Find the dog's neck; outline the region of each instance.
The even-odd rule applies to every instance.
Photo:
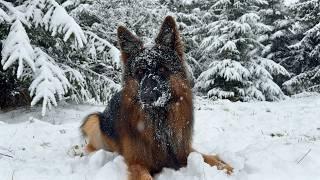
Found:
[[[169,105],[166,105],[162,107],[156,106],[151,106],[145,107],[143,108],[148,120],[151,124],[151,125],[158,124],[163,124],[167,121],[167,117]]]

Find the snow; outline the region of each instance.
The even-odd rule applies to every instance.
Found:
[[[287,5],[288,6],[298,2],[298,0],[286,0],[284,1],[285,5]]]
[[[113,61],[114,62],[115,62],[117,67],[120,68],[121,66],[120,55],[120,51],[114,46],[109,42],[99,37],[95,34],[89,31],[85,31],[85,33],[88,37],[88,39],[90,39],[89,43],[93,43],[90,45],[92,46],[90,50],[90,54],[92,54],[92,56],[96,56],[97,51],[100,52],[101,52],[105,51],[105,47],[107,47],[110,49],[108,53],[109,53]],[[93,59],[96,59],[96,57],[93,57]],[[96,46],[98,47],[95,47]]]
[[[172,95],[168,92],[163,92],[159,98],[158,96],[158,99],[156,101],[152,102],[152,106],[160,107],[164,107],[164,106],[169,100],[171,96]]]
[[[1,62],[4,70],[8,69],[11,65],[17,61],[18,61],[19,67],[18,65],[17,76],[18,78],[22,75],[24,67],[24,64],[28,64],[33,71],[35,70],[35,64],[33,60],[33,49],[31,45],[30,46],[30,41],[25,29],[22,24],[19,20],[16,20],[12,25],[11,29],[10,27],[10,32],[7,38],[4,42],[4,47],[1,52],[3,58],[2,58]]]
[[[228,41],[219,51],[220,53],[224,52],[233,51],[237,53],[239,53],[239,50],[238,52],[236,44],[232,41]]]
[[[241,65],[242,64],[238,62],[230,59],[224,59],[226,60],[219,61],[215,61],[210,64],[210,69],[209,69],[201,74],[199,78],[198,84],[198,86],[203,87],[202,84],[199,84],[200,83],[205,80],[210,79],[216,74],[221,77],[225,78],[227,82],[228,81],[233,81],[231,80],[241,81],[244,79],[248,78],[248,77],[250,74],[248,70]]]
[[[208,96],[211,97],[224,98],[233,97],[235,93],[233,92],[228,91],[224,91],[219,88],[214,88],[208,91]]]
[[[165,168],[160,174],[156,175],[155,180],[179,179],[188,180],[204,179],[221,180],[302,180],[315,180],[320,177],[319,166],[320,168],[320,123],[319,119],[320,94],[304,93],[284,101],[270,102],[233,103],[227,100],[210,101],[195,97],[195,121],[193,146],[202,153],[217,154],[224,160],[233,165],[235,172],[230,176],[206,164],[198,153],[189,154],[187,166],[177,171]],[[95,106],[64,104],[49,112],[45,117],[41,116],[41,106],[28,109],[20,109],[0,113],[0,179],[5,180],[9,179],[20,180],[32,179],[36,180],[75,179],[80,180],[90,179],[94,180],[117,179],[127,179],[127,167],[121,155],[101,150],[89,155],[78,157],[83,142],[79,130],[81,119],[91,112],[104,110],[104,106]]]
[[[268,59],[264,59],[260,52],[264,52],[270,51],[271,47],[264,48],[263,43],[271,38],[265,35],[274,29],[272,26],[263,24],[263,16],[259,17],[259,13],[255,12],[257,5],[266,5],[268,1],[260,0],[244,1],[238,2],[242,10],[237,16],[233,16],[234,6],[227,5],[235,2],[227,0],[218,0],[211,8],[220,13],[211,12],[217,16],[218,20],[207,23],[208,32],[200,43],[199,52],[200,58],[199,62],[203,62],[202,70],[195,83],[196,89],[205,96],[216,98],[223,98],[247,100],[274,100],[283,99],[284,95],[279,85],[275,81],[282,75],[289,76],[288,71],[280,65]]]
[[[67,41],[70,37],[73,34],[79,47],[82,48],[87,41],[85,37],[84,33],[81,28],[75,21],[72,17],[68,15],[68,14],[64,8],[54,1],[52,1],[53,6],[52,6],[44,16],[43,19],[46,29],[50,29],[51,32],[52,30],[52,36],[54,36],[58,33],[64,34],[64,41]]]
[[[10,17],[6,14],[6,12],[1,9],[0,10],[0,22],[10,22],[11,21]]]
[[[31,106],[33,106],[41,100],[39,99],[43,99],[42,106],[43,104],[42,111],[42,115],[45,116],[47,105],[50,110],[52,105],[57,106],[57,103],[55,94],[58,96],[59,100],[62,99],[63,95],[67,92],[70,85],[69,81],[65,76],[63,70],[58,67],[55,63],[53,59],[39,48],[35,48],[34,52],[36,57],[35,56],[36,68],[36,76],[32,82],[29,88],[30,94],[33,98],[32,103],[31,101]]]

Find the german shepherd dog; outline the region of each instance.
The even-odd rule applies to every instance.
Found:
[[[170,16],[165,18],[153,47],[144,47],[141,41],[124,27],[120,26],[117,31],[118,39],[121,50],[121,55],[123,66],[123,87],[121,91],[113,96],[104,112],[99,112],[88,115],[84,121],[81,127],[82,132],[87,139],[86,151],[90,152],[101,149],[117,152],[123,156],[128,167],[130,180],[151,180],[153,175],[159,172],[165,167],[179,169],[187,164],[187,158],[190,153],[195,151],[191,146],[193,127],[193,111],[192,92],[184,64],[184,58],[183,45],[174,19]],[[204,161],[213,166],[217,166],[218,169],[225,169],[228,174],[232,173],[233,168],[221,160],[215,155],[203,155]]]

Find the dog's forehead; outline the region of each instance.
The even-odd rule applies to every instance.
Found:
[[[172,71],[180,71],[182,68],[179,58],[176,52],[173,50],[167,47],[155,46],[151,46],[153,47],[144,47],[144,49],[134,56],[129,59],[128,63],[129,71],[133,71],[139,68],[157,68],[160,66],[164,66],[171,70]]]
[[[135,61],[137,62],[144,63],[148,65],[151,65],[156,64],[160,62],[166,61],[173,58],[172,56],[172,52],[168,52],[170,51],[165,49],[157,47],[145,47],[144,50],[135,57]]]
[[[176,65],[179,61],[178,55],[177,55],[175,51],[165,47],[154,46],[152,47],[145,47],[134,59],[135,63],[142,64],[149,66],[155,65],[158,64],[165,64]]]

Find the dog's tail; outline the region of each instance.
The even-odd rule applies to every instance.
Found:
[[[89,115],[85,118],[80,128],[81,131],[86,140],[87,144],[85,148],[85,151],[88,153],[101,149],[108,149],[107,147],[106,140],[105,142],[106,137],[105,136],[101,130],[100,125],[102,114],[101,112],[97,112]]]

